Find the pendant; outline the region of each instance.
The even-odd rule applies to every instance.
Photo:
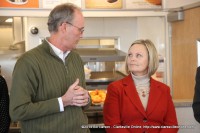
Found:
[[[146,97],[145,91],[142,91],[142,96],[145,97]]]

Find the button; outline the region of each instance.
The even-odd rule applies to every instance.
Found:
[[[147,122],[147,119],[145,118],[144,117],[143,122]]]

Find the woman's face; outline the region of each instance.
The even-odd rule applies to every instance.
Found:
[[[145,46],[141,44],[133,44],[135,45],[131,46],[128,52],[127,62],[128,70],[134,74],[135,75],[140,76],[144,75],[148,73],[148,52]]]

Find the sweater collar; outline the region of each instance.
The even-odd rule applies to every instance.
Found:
[[[137,76],[131,73],[132,78],[136,86],[136,88],[139,87],[148,86],[149,88],[150,84],[150,76],[149,78],[148,74],[141,76]]]

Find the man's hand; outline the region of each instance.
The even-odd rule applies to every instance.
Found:
[[[88,91],[83,88],[80,86],[78,86],[79,80],[78,78],[69,88],[66,93],[62,96],[62,99],[64,107],[70,105],[80,106],[84,106],[88,104],[89,100],[89,96]]]

